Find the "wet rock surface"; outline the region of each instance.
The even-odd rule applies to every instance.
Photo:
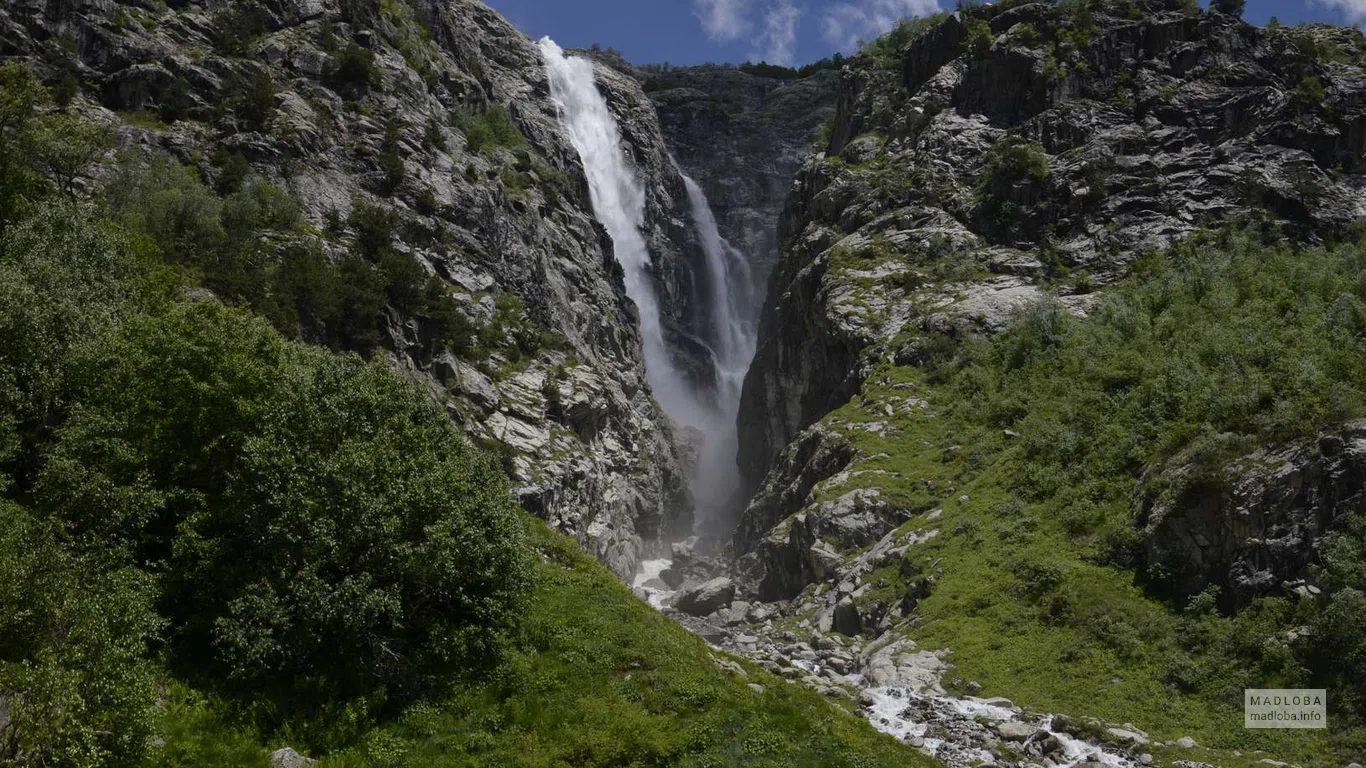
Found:
[[[806,78],[783,80],[753,75],[731,67],[709,65],[693,67],[647,67],[636,70],[658,113],[663,133],[680,166],[701,185],[710,203],[723,236],[749,258],[755,283],[753,316],[756,320],[768,278],[778,259],[777,224],[795,176],[820,129],[833,115],[838,72],[824,70]]]

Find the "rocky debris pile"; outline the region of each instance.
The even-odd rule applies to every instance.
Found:
[[[837,629],[803,629],[804,635],[786,627],[808,607],[792,602],[752,603],[734,598],[734,586],[728,579],[719,578],[681,592],[669,592],[656,605],[721,651],[747,658],[772,674],[809,687],[828,697],[854,701],[875,727],[925,751],[950,768],[987,764],[1016,768],[1109,766],[1113,768],[1136,768],[1150,761],[1147,735],[1130,725],[1113,725],[1096,720],[1074,721],[1064,717],[1026,712],[1004,699],[949,695],[940,682],[950,669],[943,652],[921,648],[895,631],[881,630],[846,636]],[[748,677],[742,666],[718,654],[716,663],[739,677]],[[847,605],[847,597],[837,602],[832,622],[839,624],[839,605]]]
[[[1026,713],[1007,699],[926,695],[898,687],[876,687],[860,693],[860,704],[873,726],[925,751],[950,768],[979,765],[1073,767],[1110,766],[1118,768],[1137,768],[1152,762],[1152,755],[1141,750],[1148,742],[1146,736],[1135,730],[1090,723],[1081,728],[1065,717]]]
[[[479,0],[356,3],[339,0],[265,0],[252,4],[192,0],[172,3],[20,2],[0,8],[0,57],[30,61],[48,83],[76,83],[70,109],[117,129],[122,148],[170,155],[219,189],[231,187],[234,173],[273,182],[299,201],[313,228],[326,235],[329,258],[343,258],[361,234],[349,217],[363,203],[389,222],[394,249],[448,291],[478,341],[445,338],[421,317],[390,303],[376,323],[383,354],[425,384],[471,434],[502,452],[524,505],[579,542],[624,578],[656,544],[690,528],[691,506],[675,441],[646,384],[637,320],[608,241],[594,216],[579,156],[561,128],[539,52],[533,42]],[[654,109],[636,79],[600,67],[600,79],[647,192],[644,228],[681,368],[705,354],[687,342],[698,319],[689,298],[702,248],[691,226],[686,188],[666,149]]]

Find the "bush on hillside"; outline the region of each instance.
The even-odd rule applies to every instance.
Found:
[[[1017,219],[1020,209],[1036,200],[1042,191],[1042,186],[1052,172],[1048,157],[1042,146],[1035,142],[1012,136],[997,142],[986,155],[986,163],[976,191],[983,217],[988,226],[997,230],[1005,230]]]
[[[90,768],[138,765],[146,750],[155,695],[152,667],[147,657],[148,643],[161,624],[152,608],[152,577],[128,567],[103,568],[94,557],[77,557],[60,545],[57,527],[0,498],[0,692],[5,695],[6,722],[0,723],[0,764]]]
[[[177,307],[164,316],[131,320],[93,363],[81,411],[63,428],[39,483],[37,498],[64,521],[77,541],[163,572],[159,605],[171,624],[169,647],[176,665],[227,693],[286,712],[321,712],[361,697],[379,703],[436,691],[489,662],[515,616],[527,573],[515,509],[495,467],[467,443],[434,404],[386,366],[286,342],[262,321],[209,302]]]
[[[482,152],[501,147],[515,147],[525,143],[525,139],[504,108],[499,105],[494,106],[477,118],[460,118],[459,126],[465,134],[468,150],[476,152]]]
[[[375,55],[371,50],[362,47],[349,40],[338,56],[330,77],[336,89],[345,99],[354,100],[380,83],[380,76]]]
[[[1241,17],[1245,9],[1246,4],[1246,0],[1212,0],[1210,7],[1217,12],[1234,17]]]
[[[250,51],[251,44],[269,31],[270,13],[255,0],[239,0],[224,6],[214,17],[213,29],[217,32],[217,47],[220,53],[230,56],[246,56]]]

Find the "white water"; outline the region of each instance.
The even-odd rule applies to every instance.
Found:
[[[745,258],[722,239],[701,188],[685,177],[694,222],[704,246],[712,324],[703,335],[712,352],[717,392],[697,393],[677,370],[664,337],[660,307],[651,272],[651,258],[642,231],[646,199],[644,188],[623,149],[619,128],[595,82],[594,64],[589,60],[567,56],[548,36],[540,41],[551,88],[564,127],[581,158],[588,179],[594,213],[613,239],[615,257],[624,269],[627,293],[639,310],[647,377],[658,403],[676,424],[697,429],[704,441],[692,479],[699,528],[725,513],[739,484],[735,424],[743,378],[754,353],[755,335],[752,323],[744,322],[751,282]]]
[[[659,584],[660,575],[671,565],[671,561],[667,559],[656,559],[641,562],[638,572],[632,582],[632,587],[643,590],[646,594],[648,603],[658,609],[663,609],[665,599],[674,592],[666,587],[650,586],[651,583]]]
[[[747,260],[721,236],[714,216],[703,192],[695,181],[680,171],[687,190],[692,217],[707,259],[707,275],[712,324],[708,334],[716,376],[717,389],[712,423],[703,430],[706,440],[699,459],[699,482],[694,482],[694,493],[699,503],[698,528],[715,519],[724,524],[730,523],[728,511],[741,484],[736,457],[738,445],[736,423],[744,379],[755,353],[758,329],[746,318],[752,311],[752,277]]]
[[[924,748],[935,756],[947,745],[943,739],[925,738],[931,724],[918,722],[901,716],[907,707],[908,700],[930,698],[958,717],[970,720],[997,722],[1014,721],[1027,722],[1053,735],[1062,746],[1062,754],[1052,763],[1060,768],[1071,768],[1092,760],[1116,768],[1137,768],[1138,764],[1125,756],[1104,751],[1100,747],[1053,729],[1051,716],[1035,722],[1024,720],[1012,710],[970,697],[926,696],[903,689],[883,687],[866,688],[864,692],[874,703],[864,713],[875,728],[902,740],[914,737],[924,737]],[[994,762],[988,752],[980,756],[987,763]]]

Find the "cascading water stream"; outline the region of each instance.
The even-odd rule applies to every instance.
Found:
[[[712,324],[708,334],[716,376],[715,422],[705,431],[706,443],[699,459],[699,472],[708,482],[695,485],[695,492],[704,512],[698,515],[699,530],[716,535],[727,535],[731,524],[730,512],[741,484],[736,457],[738,442],[736,423],[744,378],[753,359],[757,342],[757,323],[750,317],[753,313],[752,276],[747,260],[720,235],[717,223],[702,189],[695,181],[680,171],[688,194],[691,214],[707,260],[707,274]]]
[[[620,130],[596,84],[594,64],[590,60],[568,56],[548,37],[539,41],[555,102],[565,129],[582,160],[595,214],[613,239],[615,257],[624,269],[627,293],[639,310],[647,378],[660,405],[675,424],[696,429],[704,438],[692,481],[699,527],[722,524],[740,482],[735,460],[736,444],[735,423],[742,383],[755,348],[754,322],[745,320],[751,282],[744,258],[722,239],[705,197],[696,183],[684,176],[695,225],[704,247],[712,324],[703,334],[711,352],[717,390],[714,394],[695,392],[675,365],[664,337],[659,301],[650,272],[651,258],[643,234],[646,193],[623,149]]]
[[[688,410],[681,376],[677,373],[665,344],[658,300],[650,275],[650,255],[641,230],[644,220],[646,194],[623,152],[620,132],[603,96],[597,90],[592,61],[569,57],[548,37],[539,41],[550,80],[552,96],[560,111],[562,124],[581,158],[590,188],[590,194],[595,214],[613,240],[615,257],[624,269],[627,294],[638,307],[648,380],[661,404],[670,415]]]

